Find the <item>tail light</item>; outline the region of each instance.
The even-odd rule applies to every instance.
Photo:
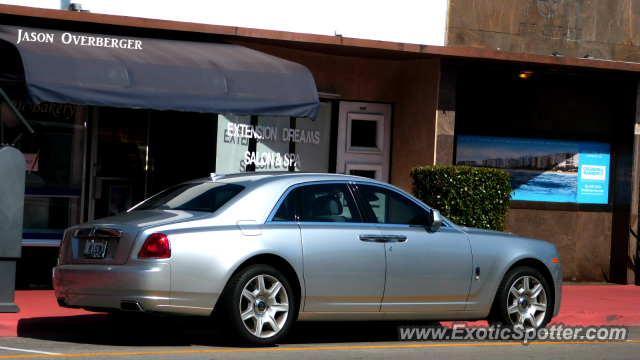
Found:
[[[138,255],[138,258],[147,259],[163,259],[171,257],[171,251],[169,239],[166,235],[158,233],[154,233],[148,237]]]

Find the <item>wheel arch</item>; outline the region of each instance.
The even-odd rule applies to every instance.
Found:
[[[553,277],[550,270],[548,268],[541,260],[534,258],[524,258],[517,261],[511,265],[503,275],[503,277],[512,270],[518,267],[525,266],[532,268],[540,272],[545,279],[549,287],[551,293],[552,299],[549,303],[551,306],[551,313],[553,314],[555,307],[555,303],[556,295],[554,278]]]
[[[223,291],[223,295],[227,290],[227,288],[230,281],[238,272],[247,267],[253,265],[262,264],[272,266],[282,272],[292,287],[296,301],[295,317],[297,318],[301,308],[302,294],[302,285],[294,268],[287,260],[280,256],[274,254],[264,253],[255,255],[247,259],[239,265],[236,268],[228,278]],[[215,304],[214,313],[222,306],[220,300]],[[219,299],[223,299],[222,293]]]

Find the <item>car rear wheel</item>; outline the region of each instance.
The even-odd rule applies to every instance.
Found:
[[[224,308],[229,325],[242,343],[252,346],[270,346],[281,340],[286,334],[295,318],[294,313],[296,309],[295,300],[292,289],[287,280],[282,273],[273,267],[266,265],[252,265],[240,271],[232,277],[224,298]]]
[[[518,326],[527,329],[531,328],[535,329],[543,327],[550,321],[552,313],[552,295],[549,287],[544,277],[536,270],[530,267],[522,266],[511,270],[506,274],[501,283],[496,294],[488,320],[490,324],[497,323],[501,323],[507,326]]]

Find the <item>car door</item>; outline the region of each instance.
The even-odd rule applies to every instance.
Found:
[[[472,257],[470,244],[466,235],[450,226],[443,225],[439,232],[428,231],[429,211],[411,198],[392,188],[373,184],[359,183],[357,187],[358,195],[368,216],[382,232],[385,239],[387,266],[385,290],[381,308],[382,312],[447,311],[464,310],[468,296],[472,277]]]
[[[386,265],[384,244],[365,240],[381,236],[381,232],[371,223],[362,223],[362,216],[350,189],[346,182],[326,182],[300,185],[296,192],[299,206],[299,224],[301,231],[303,247],[304,275],[306,289],[305,312],[379,312],[384,289]]]

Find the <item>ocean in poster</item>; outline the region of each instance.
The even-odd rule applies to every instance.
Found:
[[[504,169],[510,173],[510,180],[511,186],[514,191],[512,195],[512,200],[544,201],[555,202],[577,202],[577,191],[578,173],[554,172],[543,172],[508,170]]]

